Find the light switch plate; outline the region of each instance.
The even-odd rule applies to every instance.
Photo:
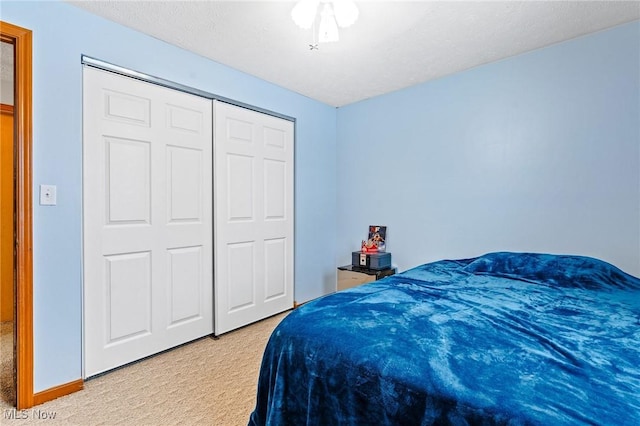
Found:
[[[57,205],[57,189],[55,185],[40,185],[40,205]]]

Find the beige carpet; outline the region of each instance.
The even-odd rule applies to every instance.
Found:
[[[21,412],[15,412],[4,404],[0,424],[62,424],[85,425],[246,425],[255,405],[256,387],[260,363],[266,343],[273,329],[286,316],[287,312],[223,335],[217,340],[205,338],[87,381],[84,390]],[[10,420],[11,414],[27,419]]]
[[[14,401],[15,395],[13,373],[13,322],[1,322],[0,325],[0,409],[10,408],[15,405]]]

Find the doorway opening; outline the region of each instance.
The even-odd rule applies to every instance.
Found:
[[[14,341],[14,288],[15,284],[14,225],[14,106],[14,45],[3,41],[0,44],[0,177],[0,393],[3,407],[7,408],[15,406]]]
[[[31,158],[32,138],[32,31],[0,21],[0,42],[13,46],[13,120],[12,173],[13,201],[12,214],[13,256],[11,260],[13,273],[13,350],[12,379],[9,384],[15,396],[13,402],[17,409],[25,409],[34,405],[33,381],[33,281],[32,252],[32,174]]]

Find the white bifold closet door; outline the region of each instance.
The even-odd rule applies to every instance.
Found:
[[[207,99],[85,66],[83,74],[83,210],[84,234],[84,375],[88,377],[209,334],[213,333],[212,174],[212,101]]]
[[[215,113],[215,230],[215,333],[220,334],[289,309],[293,308],[294,246],[293,188],[294,164],[294,124],[290,121],[217,101],[214,105]]]

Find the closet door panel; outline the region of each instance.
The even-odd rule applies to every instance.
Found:
[[[83,72],[83,181],[85,378],[213,333],[213,280],[212,101],[207,99],[86,66]]]
[[[292,308],[293,304],[293,231],[294,227],[293,206],[293,172],[294,124],[290,121],[220,102],[215,102],[215,192],[216,196],[215,221],[215,333],[220,334]]]

